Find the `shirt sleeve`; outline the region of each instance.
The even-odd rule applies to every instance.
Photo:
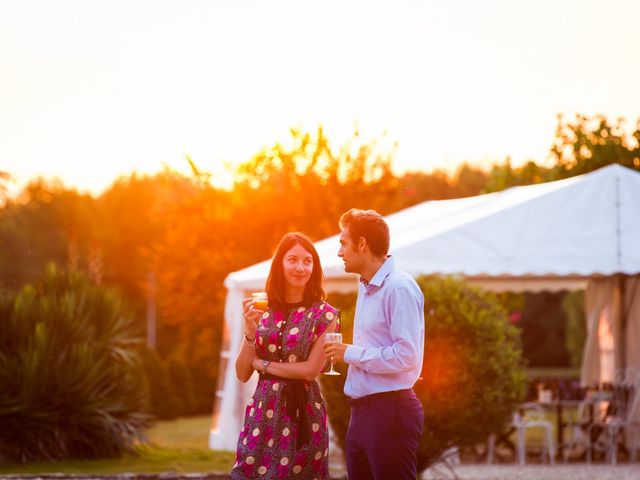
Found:
[[[383,374],[410,371],[415,367],[420,358],[419,350],[423,344],[424,327],[420,310],[421,303],[414,293],[407,287],[400,287],[389,292],[389,297],[386,308],[386,312],[380,312],[381,315],[386,313],[390,319],[390,329],[391,345],[378,347],[364,347],[356,345],[348,345],[344,355],[344,360],[348,364],[371,373]]]

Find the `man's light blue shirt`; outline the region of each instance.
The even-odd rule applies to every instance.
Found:
[[[395,261],[390,255],[367,285],[361,281],[359,286],[354,321],[353,344],[347,347],[344,358],[349,367],[344,389],[345,394],[353,399],[376,393],[412,388],[421,373],[424,353],[424,297],[415,280],[407,273],[395,267]]]

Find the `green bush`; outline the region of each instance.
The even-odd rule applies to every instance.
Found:
[[[0,301],[0,458],[21,462],[78,458],[92,458],[116,456],[130,450],[147,425],[146,401],[142,370],[136,350],[139,339],[134,330],[131,316],[118,295],[92,283],[80,273],[62,273],[50,265],[38,284],[25,286],[16,296],[5,295]]]
[[[509,420],[517,404],[524,398],[526,386],[518,330],[509,324],[507,314],[496,297],[457,279],[431,276],[417,279],[425,297],[425,354],[422,378],[414,388],[424,407],[425,421],[418,457],[418,470],[423,471],[448,448],[454,445],[463,448],[486,440],[490,432],[501,431]],[[349,414],[349,406],[342,392],[345,376],[321,379],[329,416],[338,443],[343,449]],[[342,310],[343,340],[350,343],[352,335],[353,308]]]
[[[168,360],[167,365],[168,376],[174,393],[181,400],[181,416],[206,413],[210,413],[213,401],[213,392],[206,396],[206,407],[198,409],[199,391],[195,388],[192,370],[186,365],[175,360]],[[202,390],[209,392],[202,384]]]
[[[183,400],[180,393],[178,393],[172,384],[168,369],[167,362],[160,357],[156,351],[145,346],[140,349],[141,358],[145,373],[145,380],[149,395],[148,412],[154,417],[160,419],[172,419],[186,414]]]
[[[158,419],[171,419],[180,417],[207,414],[211,412],[215,391],[213,387],[214,383],[203,368],[192,367],[172,356],[165,358],[157,351],[142,345],[140,352],[144,371],[145,383],[149,393],[148,413]]]
[[[344,394],[344,384],[346,379],[347,367],[344,363],[339,362],[334,365],[334,369],[340,373],[340,376],[332,376],[320,375],[319,378],[323,396],[326,405],[328,417],[335,436],[334,440],[339,445],[343,452],[346,452],[345,443],[345,439],[350,417],[350,408],[347,398]],[[343,295],[331,294],[327,299],[330,304],[340,310],[340,331],[342,334],[344,343],[352,343],[353,337],[353,322],[355,310],[356,294]]]

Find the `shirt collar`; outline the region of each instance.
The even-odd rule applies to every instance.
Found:
[[[387,258],[374,275],[373,277],[368,283],[363,280],[360,281],[367,287],[372,286],[380,287],[386,278],[393,270],[395,266],[395,259],[390,255],[388,255]]]

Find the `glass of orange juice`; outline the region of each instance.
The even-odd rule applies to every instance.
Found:
[[[268,306],[268,300],[267,293],[265,292],[256,292],[251,294],[254,302],[253,308],[260,310],[267,310]]]

